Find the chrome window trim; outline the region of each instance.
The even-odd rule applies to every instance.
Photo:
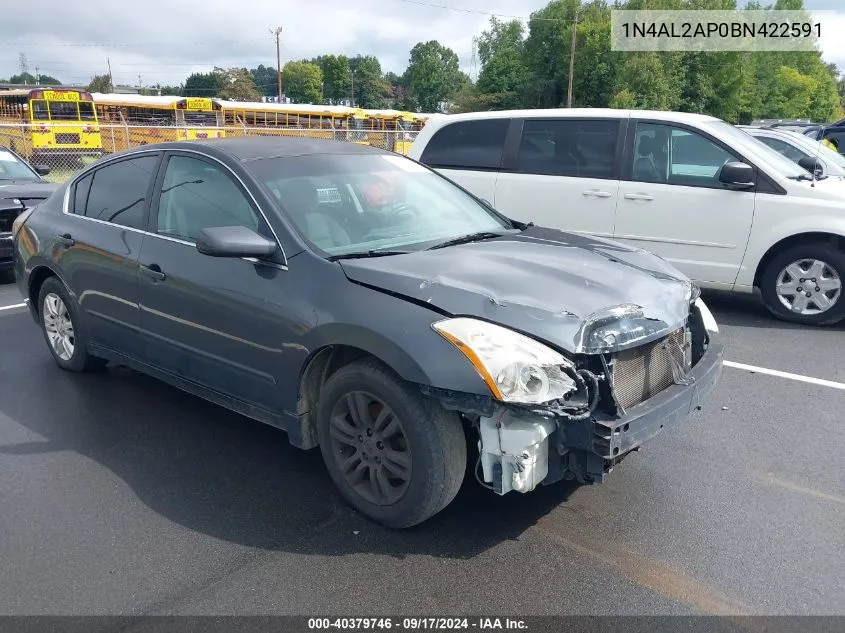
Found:
[[[69,199],[71,189],[83,178],[112,163],[130,159],[148,154],[165,153],[165,158],[170,158],[165,152],[184,152],[197,155],[213,161],[218,164],[239,183],[246,192],[271,232],[281,252],[284,263],[280,264],[273,262],[263,261],[256,258],[246,257],[239,258],[253,263],[270,266],[283,270],[288,270],[288,260],[281,241],[257,200],[241,178],[224,163],[217,158],[196,150],[179,148],[181,149],[158,149],[142,150],[129,155],[113,157],[84,171],[68,181],[63,199],[62,213],[89,221],[103,224],[161,239],[195,247],[195,242],[101,220],[69,212]]]

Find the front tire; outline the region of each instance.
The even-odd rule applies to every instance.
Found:
[[[317,408],[317,429],[321,451],[330,475],[341,494],[353,507],[374,521],[391,528],[406,528],[421,523],[444,509],[458,493],[466,470],[466,445],[463,427],[457,414],[446,410],[405,383],[389,369],[374,359],[363,359],[344,366],[329,378],[322,390]]]
[[[56,363],[63,369],[75,372],[91,371],[104,365],[104,361],[89,354],[86,348],[86,341],[77,307],[64,285],[56,277],[50,277],[43,284],[39,292],[38,305],[39,321],[50,351]]]
[[[845,318],[845,299],[843,295],[843,282],[845,278],[845,252],[828,244],[817,242],[792,246],[769,262],[761,277],[761,295],[768,309],[776,316],[784,320],[805,325],[828,325],[836,323]]]

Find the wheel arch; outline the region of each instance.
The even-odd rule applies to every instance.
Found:
[[[837,248],[845,252],[845,236],[836,233],[819,231],[796,234],[783,238],[771,246],[764,254],[756,268],[753,283],[754,287],[759,288],[762,280],[762,275],[769,264],[779,253],[788,248],[801,244],[806,244],[820,242]]]

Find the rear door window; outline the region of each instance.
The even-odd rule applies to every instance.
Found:
[[[614,162],[620,121],[613,119],[576,120],[547,120],[527,119],[524,123],[517,164],[517,173],[610,179],[614,177]]]
[[[486,170],[497,170],[501,164],[505,139],[510,121],[507,117],[472,121],[463,121],[449,124],[438,130],[429,141],[422,153],[420,162],[432,167]]]
[[[114,224],[142,230],[146,228],[146,210],[151,182],[159,161],[159,155],[147,155],[109,164],[96,170],[91,182],[87,176],[77,184],[74,194],[74,213]]]

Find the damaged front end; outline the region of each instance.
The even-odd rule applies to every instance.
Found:
[[[565,356],[509,330],[490,332],[488,325],[474,332],[466,319],[449,320],[447,325],[435,324],[435,329],[462,351],[485,379],[495,398],[471,401],[454,394],[433,393],[449,408],[460,410],[477,430],[479,454],[475,476],[499,495],[514,490],[525,493],[540,485],[571,479],[584,483],[600,483],[618,462],[664,429],[683,421],[708,398],[721,374],[723,347],[717,340],[718,328],[708,309],[693,290],[685,302],[686,312],[675,324],[647,318],[637,306],[623,305],[586,317],[579,334],[578,353]],[[498,358],[495,345],[512,350],[515,341],[522,346],[507,358]],[[501,341],[500,336],[510,336],[515,340]]]

